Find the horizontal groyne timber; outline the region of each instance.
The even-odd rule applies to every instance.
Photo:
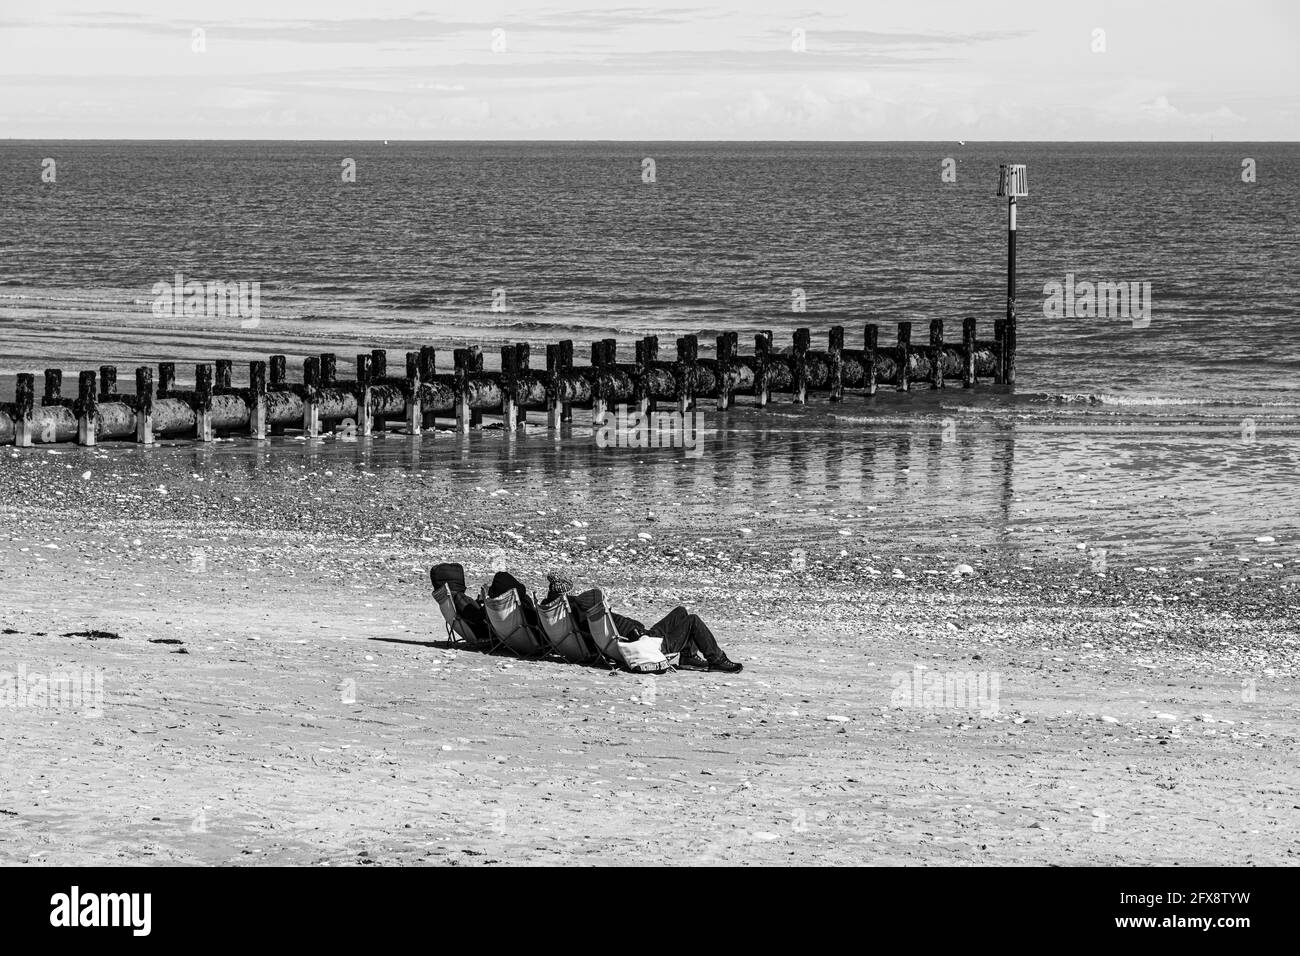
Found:
[[[809,329],[795,330],[792,348],[775,350],[770,331],[756,335],[753,354],[740,355],[737,332],[719,335],[713,358],[701,358],[695,334],[678,338],[674,360],[661,359],[655,335],[636,340],[634,362],[619,362],[614,338],[591,343],[590,365],[575,365],[572,340],[546,345],[546,370],[531,368],[529,344],[502,346],[500,370],[485,370],[479,347],[453,349],[453,372],[437,373],[435,347],[407,352],[404,374],[390,376],[385,349],[357,355],[355,380],[341,381],[336,376],[337,356],[328,353],[304,360],[301,383],[288,381],[285,355],[249,363],[248,386],[233,387],[233,361],[195,365],[194,388],[176,388],[175,363],[165,363],[136,369],[133,392],[118,392],[116,367],[104,366],[78,374],[76,398],[64,398],[62,370],[45,369],[43,394],[38,397],[33,373],[18,374],[13,403],[0,403],[0,445],[70,442],[93,446],[99,439],[125,439],[150,444],[159,436],[210,441],[221,435],[245,435],[257,440],[291,429],[315,438],[326,423],[350,422],[360,436],[396,421],[412,436],[436,425],[438,419],[454,419],[461,433],[479,425],[484,412],[501,416],[508,430],[524,426],[529,411],[545,412],[549,428],[563,427],[574,407],[591,409],[596,419],[614,405],[627,404],[646,412],[667,401],[683,412],[708,398],[722,411],[744,395],[763,408],[778,394],[803,404],[810,393],[828,393],[830,401],[842,401],[848,388],[873,396],[881,387],[907,391],[917,388],[974,387],[982,379],[1004,384],[1014,356],[1014,337],[1002,319],[994,323],[994,340],[977,341],[975,319],[963,320],[961,342],[946,342],[942,320],[931,321],[928,343],[913,343],[911,322],[898,323],[895,345],[879,345],[877,324],[866,324],[861,348],[846,348],[842,325],[828,330],[826,349],[812,349]]]

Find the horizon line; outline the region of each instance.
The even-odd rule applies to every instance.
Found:
[[[1089,139],[1068,140],[1048,139],[995,139],[967,140],[949,138],[917,139],[685,139],[579,138],[550,139],[466,138],[419,139],[370,137],[308,138],[235,137],[188,138],[184,137],[121,137],[39,136],[35,137],[0,137],[0,142],[188,142],[193,143],[226,142],[331,143],[339,142],[412,143],[676,143],[689,144],[816,144],[839,145],[891,143],[938,143],[967,145],[1017,143],[1059,144],[1230,145],[1291,144],[1300,143],[1300,139],[1261,140]]]

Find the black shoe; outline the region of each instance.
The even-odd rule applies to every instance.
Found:
[[[710,668],[707,662],[692,651],[680,652],[677,668],[681,669],[707,671]]]
[[[709,661],[707,667],[709,671],[717,671],[729,673],[737,673],[743,670],[743,664],[731,661],[724,655],[715,660]]]

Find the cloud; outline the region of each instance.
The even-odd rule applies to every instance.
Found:
[[[1150,101],[1139,106],[1137,118],[1142,121],[1201,127],[1219,127],[1245,123],[1247,120],[1225,105],[1211,111],[1198,113],[1186,111],[1174,106],[1166,95],[1161,94]]]
[[[101,14],[37,18],[7,18],[0,21],[0,29],[41,29],[48,28],[127,31],[155,35],[187,35],[196,25],[235,41],[310,43],[367,44],[438,39],[469,33],[484,33],[499,27],[523,33],[601,34],[640,26],[691,23],[712,15],[707,11],[682,8],[658,10],[625,8],[606,10],[582,10],[531,14],[524,17],[502,16],[483,19],[453,19],[425,13],[396,17],[293,18],[246,18],[198,17],[184,21],[136,14]]]

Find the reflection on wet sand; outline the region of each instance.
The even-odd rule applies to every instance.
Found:
[[[260,486],[280,483],[286,509],[312,505],[292,501],[294,475],[345,468],[376,474],[375,497],[399,501],[398,508],[420,509],[424,489],[455,493],[471,522],[476,496],[495,491],[512,497],[524,514],[553,509],[585,516],[592,540],[626,541],[642,529],[687,540],[742,536],[744,546],[775,553],[795,546],[832,558],[908,548],[968,552],[980,548],[1008,549],[1026,561],[1045,556],[1079,565],[1099,548],[1137,560],[1144,554],[1162,561],[1231,561],[1250,556],[1255,537],[1272,536],[1293,552],[1298,520],[1287,504],[1293,497],[1297,438],[1284,432],[1242,451],[1196,433],[1140,431],[1133,436],[1044,429],[1008,418],[966,422],[954,431],[936,416],[842,420],[815,408],[794,409],[777,424],[744,407],[708,415],[699,458],[671,449],[598,448],[591,427],[581,420],[557,434],[531,423],[525,433],[507,434],[493,422],[463,438],[443,429],[418,441],[393,433],[366,438],[276,439],[269,443],[234,442],[205,447],[182,442],[150,452],[123,446],[111,454],[183,454],[196,475],[218,470],[229,480]]]

